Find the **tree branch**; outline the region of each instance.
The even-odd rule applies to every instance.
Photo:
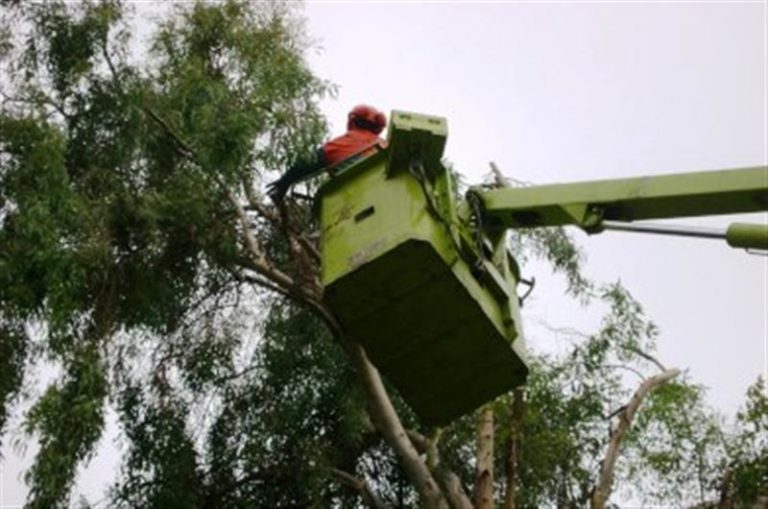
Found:
[[[302,232],[297,230],[291,225],[289,221],[282,221],[280,216],[266,206],[256,197],[250,184],[244,181],[242,184],[249,206],[275,226],[284,228],[287,235],[294,235],[296,239],[301,245],[311,256],[315,262],[319,263],[321,260],[321,255],[310,239],[305,236]]]
[[[248,274],[246,274],[232,270],[231,273],[236,280],[242,283],[246,283],[265,288],[287,297],[294,297],[290,292],[283,288],[273,284],[268,280]]]
[[[439,450],[437,446],[438,444],[441,432],[439,428],[431,438],[427,438],[422,434],[414,430],[406,430],[407,435],[417,449],[419,453],[424,454],[426,458],[427,465],[431,472],[435,472],[441,461]]]
[[[270,281],[275,285],[285,289],[284,293],[297,298],[301,300],[302,295],[297,290],[293,279],[269,263],[251,230],[249,217],[236,195],[226,184],[219,179],[214,177],[215,181],[226,193],[229,200],[235,209],[242,229],[246,248],[249,252],[253,270]],[[149,107],[144,104],[143,109],[148,116],[162,128],[180,150],[179,154],[201,167],[196,157],[194,150],[171,128],[169,124]],[[272,285],[263,285],[273,289]]]
[[[448,509],[447,502],[434,478],[411,441],[398,416],[382,382],[380,375],[368,358],[362,346],[353,342],[347,347],[368,396],[369,409],[375,425],[398,456],[406,473],[418,492],[424,505],[429,508],[442,509]]]
[[[636,354],[652,363],[659,368],[662,372],[668,370],[665,366],[653,356],[637,348],[630,346],[625,347],[625,349],[631,352]]]
[[[373,509],[390,509],[390,506],[385,503],[378,495],[371,490],[367,483],[344,471],[331,467],[330,472],[340,483],[352,488],[358,492],[366,505],[367,505]]]
[[[727,468],[724,473],[719,487],[719,499],[717,505],[717,509],[726,509],[734,506],[733,493],[733,480],[734,472],[731,468]]]
[[[6,101],[35,106],[39,106],[41,103],[52,107],[66,120],[71,120],[73,117],[65,111],[63,105],[59,104],[53,100],[46,96],[34,99],[14,97],[7,94],[2,90],[0,88],[0,94]],[[52,113],[46,113],[46,117],[52,115]]]
[[[638,376],[641,380],[645,380],[645,375],[638,370],[630,366],[623,365],[619,364],[607,364],[603,367],[606,369],[619,369],[628,371]]]
[[[108,33],[105,34],[101,42],[101,46],[102,54],[114,80],[118,83],[118,77],[116,69],[109,54],[108,47]]]
[[[437,446],[440,435],[439,429],[431,439],[413,430],[407,430],[407,434],[419,452],[427,456],[427,465],[430,470],[437,478],[445,492],[450,506],[455,509],[472,509],[473,505],[462,484],[458,476],[440,463],[440,458]]]
[[[227,189],[227,195],[230,201],[235,208],[241,224],[246,245],[251,256],[251,260],[254,265],[254,270],[274,283],[290,292],[295,286],[293,279],[289,276],[270,264],[266,259],[262,250],[252,232],[250,226],[250,221],[247,214],[232,190]]]
[[[177,153],[183,157],[184,157],[199,165],[199,163],[196,158],[194,150],[180,138],[164,119],[163,119],[149,107],[143,104],[142,109],[155,123],[157,123],[172,140],[177,148]]]
[[[419,453],[427,454],[429,446],[429,440],[425,436],[418,432],[414,430],[408,429],[406,431],[407,435],[417,449]]]
[[[459,478],[454,472],[443,469],[441,469],[439,474],[441,479],[442,484],[447,494],[450,505],[453,509],[473,509],[473,505],[464,488]]]
[[[591,497],[591,509],[604,509],[613,487],[615,465],[618,458],[620,448],[623,438],[631,426],[635,415],[647,394],[656,388],[665,384],[680,374],[680,369],[672,368],[645,380],[636,391],[628,403],[619,414],[619,421],[616,427],[611,433],[608,450],[602,463],[599,478]]]

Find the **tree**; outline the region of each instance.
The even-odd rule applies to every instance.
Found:
[[[120,478],[109,495],[114,506],[195,507],[415,506],[488,507],[504,495],[506,507],[591,505],[604,508],[616,476],[634,483],[674,470],[713,443],[708,414],[686,428],[677,424],[681,410],[701,407],[696,390],[687,381],[663,384],[676,375],[653,358],[655,329],[621,285],[597,286],[582,278],[577,249],[558,228],[517,236],[518,257],[542,256],[564,275],[575,298],[608,303],[609,311],[599,332],[575,335],[574,349],[565,358],[538,358],[529,386],[488,405],[476,417],[468,415],[445,429],[426,429],[381,378],[361,346],[348,340],[323,299],[310,205],[297,197],[276,208],[261,195],[265,178],[317,144],[326,132],[316,101],[334,88],[311,74],[303,58],[307,45],[294,5],[229,1],[215,4],[182,4],[157,26],[146,54],[135,55],[128,8],[120,1],[7,5],[0,39],[4,68],[0,137],[0,427],[31,363],[47,362],[61,370],[59,378],[33,403],[24,427],[42,445],[27,476],[31,507],[66,505],[78,465],[90,458],[104,429],[105,407],[116,407],[128,446]],[[723,450],[743,501],[756,499],[766,443],[750,431]],[[668,426],[660,446],[684,439],[696,446],[680,450],[675,461],[660,457],[644,439],[659,426]],[[759,423],[766,409],[753,394],[745,423]],[[711,494],[714,468],[698,470],[705,496]],[[643,382],[633,391],[621,372],[640,372]],[[615,462],[619,452],[633,459],[632,469]],[[651,401],[650,412],[637,412],[643,400]],[[670,482],[676,488],[690,481],[684,477]],[[492,475],[504,464],[505,478]]]

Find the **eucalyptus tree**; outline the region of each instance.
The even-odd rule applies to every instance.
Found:
[[[59,375],[32,403],[23,426],[41,445],[27,476],[30,507],[54,507],[68,503],[78,467],[92,457],[104,432],[106,407],[115,408],[127,446],[120,474],[108,496],[112,505],[130,507],[304,507],[308,506],[463,507],[605,506],[617,480],[639,487],[646,479],[649,496],[690,499],[682,487],[697,486],[697,499],[709,499],[718,488],[713,479],[729,471],[728,492],[733,500],[756,500],[765,471],[765,403],[752,391],[741,434],[732,440],[703,408],[698,390],[654,358],[656,329],[621,285],[598,286],[582,278],[579,252],[559,228],[521,234],[512,239],[518,258],[543,257],[565,278],[573,298],[609,306],[603,324],[593,333],[568,332],[574,344],[565,356],[535,358],[530,384],[443,429],[425,428],[381,378],[361,346],[348,340],[323,299],[311,203],[297,196],[277,208],[263,198],[264,181],[322,140],[327,128],[316,104],[334,87],[313,75],[304,59],[308,44],[295,3],[233,1],[177,4],[156,24],[143,25],[121,1],[4,3],[0,43],[3,68],[0,136],[0,428],[5,423],[30,367],[43,362]],[[146,49],[137,42],[136,28],[152,30]]]

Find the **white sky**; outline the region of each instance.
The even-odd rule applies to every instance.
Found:
[[[492,2],[484,3],[414,2],[309,2],[306,7],[307,27],[322,48],[311,55],[313,70],[340,86],[338,98],[323,103],[335,132],[342,131],[347,110],[356,103],[368,102],[384,110],[401,109],[446,116],[450,126],[446,155],[472,184],[480,181],[493,160],[510,177],[536,183],[563,182],[766,164],[766,2]],[[766,257],[751,256],[714,241],[616,233],[592,237],[576,234],[587,254],[589,275],[604,281],[623,280],[661,329],[659,356],[666,364],[689,370],[694,380],[710,388],[710,402],[731,414],[736,410],[748,385],[766,370]],[[538,285],[525,310],[531,347],[550,350],[562,347],[535,327],[538,320],[565,326],[588,326],[595,322],[561,297],[562,284],[536,265],[525,276],[536,276]],[[21,460],[6,446],[4,464],[0,477],[0,508],[22,504],[26,493],[19,471],[31,462],[32,448]],[[81,475],[77,486],[93,501],[114,476],[116,456],[108,438],[102,452]],[[733,218],[678,220],[674,223],[726,226]],[[753,215],[745,219],[764,223],[766,215]]]

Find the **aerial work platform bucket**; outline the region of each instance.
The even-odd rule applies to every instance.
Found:
[[[321,229],[322,278],[326,300],[351,339],[363,345],[372,361],[426,424],[444,424],[523,382],[527,374],[516,293],[516,275],[504,250],[503,263],[494,264],[480,256],[473,264],[468,261],[469,244],[457,219],[450,176],[440,162],[447,131],[445,119],[393,112],[388,145],[342,171],[322,187],[318,194]]]

